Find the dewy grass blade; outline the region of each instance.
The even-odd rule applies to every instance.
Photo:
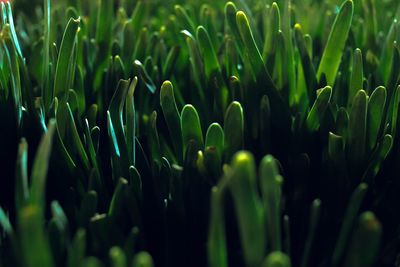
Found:
[[[342,5],[333,25],[326,45],[323,53],[317,73],[318,80],[320,80],[323,74],[325,75],[328,85],[333,86],[334,84],[337,73],[348,35],[352,21],[353,13],[353,9],[354,9],[352,0],[346,0]]]
[[[200,119],[196,110],[192,105],[185,105],[181,113],[181,119],[182,137],[184,149],[185,153],[190,141],[193,140],[196,144],[199,150],[204,147],[204,141],[202,132],[201,128]]]
[[[57,97],[61,100],[67,94],[67,90],[71,88],[72,82],[73,77],[68,76],[69,70],[74,63],[72,61],[73,56],[76,45],[76,38],[80,23],[80,19],[75,20],[71,18],[66,27],[63,37],[58,57],[54,82],[53,97]]]
[[[172,83],[170,81],[166,81],[161,85],[160,96],[160,104],[166,121],[170,136],[172,140],[175,151],[177,154],[180,161],[184,160],[183,159],[183,148],[182,135],[181,120],[179,112],[177,108],[174,95],[174,91]]]

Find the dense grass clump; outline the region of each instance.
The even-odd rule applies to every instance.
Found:
[[[399,0],[356,0],[334,1],[300,0],[172,1],[101,0],[97,1],[72,0],[14,1],[1,3],[0,43],[0,267],[152,267],[174,266],[245,267],[342,267],[396,266],[400,250],[400,176],[400,47]]]

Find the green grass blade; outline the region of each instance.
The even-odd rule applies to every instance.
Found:
[[[29,198],[29,202],[32,206],[32,208],[36,207],[42,210],[40,211],[44,213],[45,197],[45,189],[46,179],[52,147],[54,131],[55,131],[55,120],[51,119],[48,126],[48,131],[43,135],[39,146],[35,156],[34,161],[32,168],[31,179],[31,185]]]
[[[345,213],[342,224],[333,254],[332,259],[332,266],[334,267],[338,266],[343,258],[345,252],[347,248],[348,240],[350,239],[350,235],[357,216],[363,200],[367,191],[368,187],[365,183],[361,183],[355,190],[352,195]]]
[[[204,148],[204,141],[199,116],[195,108],[191,105],[185,105],[181,113],[181,120],[182,136],[184,152],[188,146],[190,141],[194,141],[199,149]]]
[[[249,152],[241,151],[234,155],[231,163],[232,169],[231,177],[229,179],[229,187],[232,193],[239,229],[240,238],[246,266],[259,266],[263,259],[266,245],[265,234],[265,224],[262,203],[257,194],[256,179],[256,172],[254,158]]]
[[[306,121],[306,127],[308,131],[312,132],[318,130],[322,121],[325,112],[329,105],[330,100],[332,95],[332,88],[329,86],[327,86],[321,90],[316,99],[310,111],[307,116]]]
[[[281,252],[277,251],[273,252],[272,252],[267,256],[262,265],[262,267],[291,267],[291,261],[289,257],[285,254]]]
[[[266,18],[269,20],[268,27],[265,32],[265,38],[262,56],[265,63],[270,58],[274,48],[275,44],[276,35],[281,29],[281,19],[279,7],[276,2],[273,2],[270,9],[270,13],[268,17]]]
[[[367,109],[368,104],[367,99],[367,95],[364,90],[360,90],[356,95],[353,100],[352,107],[349,119],[349,128],[347,144],[348,144],[348,158],[351,169],[356,172],[362,163],[365,158],[366,144],[366,137]]]
[[[225,158],[227,161],[230,160],[234,153],[244,148],[244,120],[243,111],[242,107],[240,103],[235,101],[230,104],[226,112],[224,122],[224,138],[225,154]]]
[[[174,149],[180,161],[184,160],[183,159],[183,144],[182,137],[181,118],[175,102],[174,91],[171,81],[166,81],[161,85],[160,98],[160,103],[167,126],[173,143]]]
[[[50,11],[51,7],[50,0],[43,0],[44,14],[44,31],[43,52],[42,81],[42,92],[44,107],[46,111],[50,108],[50,105],[52,101],[52,94],[50,86],[49,68],[50,64],[50,45],[51,47],[50,38],[50,26],[51,18]]]
[[[353,63],[350,81],[348,99],[348,105],[346,106],[350,106],[354,97],[359,90],[364,89],[363,86],[363,64],[362,53],[360,49],[356,49],[354,52],[353,57]]]
[[[109,252],[109,255],[111,263],[111,267],[127,267],[127,261],[125,253],[121,248],[117,247],[112,247]]]
[[[338,14],[334,22],[326,45],[323,53],[317,73],[318,80],[320,80],[323,74],[325,75],[328,85],[333,86],[334,84],[341,60],[341,59],[349,32],[352,21],[353,13],[353,9],[354,9],[352,0],[346,0],[342,5]]]
[[[376,262],[380,249],[381,242],[382,236],[382,226],[381,224],[372,212],[368,211],[361,214],[359,218],[357,226],[352,236],[344,263],[343,267],[369,267],[373,266]]]
[[[375,146],[377,142],[379,132],[380,132],[382,125],[383,114],[386,103],[386,99],[387,95],[385,87],[381,86],[375,89],[369,98],[368,103],[367,126],[367,140],[368,150],[371,151]]]
[[[225,229],[225,224],[223,208],[223,199],[224,187],[214,187],[211,192],[210,221],[209,225],[208,246],[208,256],[210,267],[228,267],[227,245]]]
[[[309,262],[311,251],[317,230],[321,215],[321,200],[317,199],[313,201],[311,208],[308,234],[305,245],[301,264],[301,267],[305,267],[309,266]]]
[[[72,60],[76,43],[77,34],[80,23],[80,19],[75,20],[71,18],[68,23],[64,32],[58,57],[55,76],[54,81],[54,85],[53,94],[51,98],[54,96],[62,99],[66,94],[71,87],[73,77],[68,76],[69,70],[74,64]]]
[[[132,267],[153,267],[154,265],[153,260],[151,256],[148,252],[143,251],[138,253],[134,256]]]
[[[135,151],[135,147],[136,125],[136,116],[134,99],[134,95],[135,89],[137,85],[138,80],[135,76],[129,87],[126,98],[125,103],[126,128],[126,143],[128,154],[129,160],[131,165],[135,165],[136,160]]]
[[[19,145],[18,149],[17,166],[16,174],[15,197],[15,206],[18,211],[27,204],[29,197],[28,174],[28,145],[26,139],[22,138]]]
[[[85,254],[86,248],[86,231],[83,229],[78,229],[73,239],[70,247],[69,250],[67,262],[67,267],[71,267],[82,266],[81,264],[82,264]]]
[[[279,174],[277,165],[275,159],[271,155],[267,155],[261,160],[260,171],[260,180],[262,196],[264,205],[266,220],[267,235],[268,243],[270,250],[275,251],[279,251],[282,249],[281,238],[281,197],[282,191],[281,187],[283,182],[283,178]]]
[[[221,156],[223,151],[224,145],[224,132],[221,126],[217,123],[212,123],[209,127],[206,134],[205,144],[205,148],[210,147],[215,147],[218,152]]]

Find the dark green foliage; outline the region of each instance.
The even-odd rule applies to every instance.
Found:
[[[103,0],[95,1],[73,0],[13,0],[11,4],[1,2],[0,42],[0,266],[33,267],[151,267],[155,266],[266,267],[315,266],[346,267],[395,266],[400,248],[400,216],[398,210],[400,183],[400,112],[400,27],[400,5],[398,1],[304,0],[236,0],[231,2],[182,0],[165,1]]]

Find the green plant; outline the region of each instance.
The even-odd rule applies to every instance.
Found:
[[[400,6],[398,1],[351,1],[281,0],[276,3],[268,0],[200,1],[129,1],[100,0],[95,3],[79,0],[43,1],[42,5],[15,0],[11,3],[1,3],[0,94],[0,186],[0,266],[38,267],[71,266],[207,266],[214,267],[237,266],[302,266],[393,266],[398,256],[400,216],[397,211],[399,184],[399,158],[400,52],[398,47]]]

